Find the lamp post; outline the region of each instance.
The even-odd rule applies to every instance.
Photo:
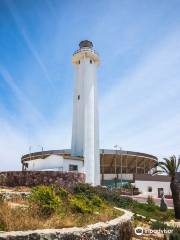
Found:
[[[36,146],[41,148],[42,158],[43,160],[43,146],[42,145],[38,145]]]
[[[120,154],[121,168],[121,189],[122,187],[122,148],[120,147],[119,151],[120,149]]]
[[[115,145],[114,147],[116,150],[115,164],[115,175],[117,172],[117,168],[116,170],[117,164],[117,156],[118,152],[117,148],[118,150],[118,145]]]
[[[31,151],[32,147],[30,146],[29,145],[29,149],[30,161],[31,159]]]
[[[121,189],[122,187],[122,149],[119,145],[115,145],[114,148],[116,149],[116,153],[115,164],[116,166],[116,162],[118,151],[119,148],[120,156],[120,162],[121,166],[120,167],[121,181]],[[116,168],[115,167],[115,169],[116,169]]]
[[[116,149],[115,162],[115,180],[114,178],[115,182],[115,188],[117,188],[117,152],[118,154],[117,150],[118,152],[117,148],[118,150],[118,145],[115,145],[114,148]]]

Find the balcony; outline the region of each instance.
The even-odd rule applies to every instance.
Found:
[[[78,53],[89,52],[96,54],[98,56],[99,56],[97,52],[93,49],[86,47],[84,47],[79,49],[73,53],[73,56]]]

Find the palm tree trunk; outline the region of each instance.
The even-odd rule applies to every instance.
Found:
[[[176,219],[180,220],[180,183],[175,180],[172,180],[170,186],[172,194],[173,201],[174,205],[175,217]]]

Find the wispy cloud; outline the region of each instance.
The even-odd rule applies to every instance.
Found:
[[[1,167],[0,165],[1,170],[14,170],[21,169],[21,163],[20,159],[22,154],[27,151],[28,147],[27,137],[11,124],[8,124],[7,119],[0,119],[1,132],[0,137],[0,161]]]
[[[180,102],[179,96],[180,86],[179,82],[180,70],[178,67],[180,56],[180,44],[177,40],[180,36],[180,32],[176,31],[168,34],[167,38],[163,40],[152,49],[137,67],[136,70],[131,72],[123,79],[112,81],[115,83],[106,95],[102,97],[101,104],[101,109],[102,119],[104,120],[108,113],[108,121],[113,124],[107,124],[107,121],[102,121],[102,144],[107,145],[117,142],[123,146],[133,149],[139,148],[139,150],[144,150],[156,153],[158,152],[158,142],[163,141],[163,137],[167,139],[169,135],[171,139],[180,133],[180,127],[177,123],[180,121],[180,117],[177,111],[177,107]],[[175,140],[175,145],[171,147],[171,151],[178,152]],[[165,154],[166,150],[161,147],[159,151]],[[164,147],[166,144],[164,140]]]
[[[21,113],[24,118],[28,122],[32,124],[33,122],[37,124],[37,122],[45,123],[45,121],[42,115],[26,96],[16,83],[12,76],[4,66],[0,65],[0,76],[2,77],[2,81],[5,81],[15,98],[16,99],[19,101],[19,108],[21,109]]]
[[[0,104],[0,124],[1,128],[0,141],[0,154],[1,170],[7,170],[20,169],[21,165],[20,160],[22,155],[29,152],[30,145],[32,151],[39,151],[42,146],[45,150],[52,149],[69,148],[70,144],[71,128],[71,119],[67,119],[64,113],[64,117],[61,111],[55,117],[52,121],[47,122],[36,107],[31,102],[26,96],[16,83],[11,75],[6,68],[0,65],[0,75],[1,81],[5,82],[9,88],[16,102],[17,110],[20,111],[20,116],[13,118],[9,112]],[[65,109],[60,109],[65,113]]]
[[[54,89],[55,91],[55,87],[50,77],[47,69],[42,59],[37,50],[34,46],[31,39],[28,34],[26,27],[21,19],[21,18],[18,14],[15,4],[11,1],[8,0],[6,3],[9,9],[16,24],[18,28],[20,33],[23,37],[28,47],[35,59],[37,63],[40,67],[43,73],[46,78],[46,79],[49,83],[49,84],[53,91]]]
[[[63,119],[55,119],[58,121],[53,125],[49,124],[49,125],[42,128],[41,127],[34,133],[32,138],[27,137],[33,135],[29,134],[28,136],[27,132],[24,132],[22,128],[18,128],[17,126],[13,126],[12,122],[8,122],[7,118],[4,119],[0,118],[1,133],[0,136],[0,161],[1,165],[0,167],[1,171],[4,170],[14,170],[21,169],[21,156],[29,152],[30,145],[32,151],[40,151],[42,146],[44,150],[55,149],[66,149],[70,147],[71,125],[68,121],[66,124],[64,122],[62,126],[58,123]]]

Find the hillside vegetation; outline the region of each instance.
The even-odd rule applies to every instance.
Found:
[[[93,192],[81,191],[81,187],[76,187],[72,193],[62,188],[51,186],[39,186],[32,189],[30,195],[28,198],[16,200],[14,208],[13,199],[8,201],[0,197],[0,230],[2,231],[43,229],[46,228],[58,228],[78,226],[83,226],[94,223],[102,221],[107,221],[123,214],[121,211],[114,209],[112,205],[103,199]]]
[[[45,228],[58,228],[78,226],[86,226],[86,225],[102,221],[107,221],[122,215],[124,213],[119,210],[114,209],[114,206],[132,211],[136,216],[139,214],[144,216],[147,222],[151,218],[164,222],[174,219],[174,213],[172,209],[162,212],[159,207],[154,204],[153,201],[148,201],[148,204],[139,203],[128,197],[121,196],[118,192],[109,190],[109,189],[101,187],[92,187],[87,184],[78,184],[71,192],[59,187],[51,186],[39,186],[31,189],[30,196],[23,199],[10,200],[6,201],[2,198],[0,198],[0,230],[4,231],[17,230],[42,229]]]

